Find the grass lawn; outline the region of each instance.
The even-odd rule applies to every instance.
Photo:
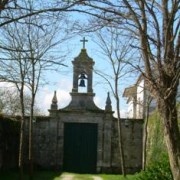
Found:
[[[134,180],[135,176],[136,175],[127,175],[127,177],[125,178],[121,175],[116,175],[100,174],[95,175],[87,174],[74,174],[75,176],[73,180],[93,180],[93,176],[101,177],[103,180]]]
[[[88,174],[80,174],[62,173],[62,174],[57,172],[49,171],[37,171],[39,172],[34,172],[34,179],[32,180],[63,180],[62,176],[67,174],[72,175],[74,176],[73,180],[93,180],[93,176],[97,176],[102,178],[104,180],[134,180],[136,176],[134,175],[128,175],[125,179],[123,176],[119,175],[114,175],[98,174],[94,175]],[[0,180],[18,180],[18,172],[12,171],[10,172],[0,172]],[[24,175],[24,180],[29,180],[28,174],[26,172]]]
[[[103,174],[98,176],[102,177],[103,180],[134,180],[136,176],[137,175],[127,175],[125,179],[122,175],[111,175]]]

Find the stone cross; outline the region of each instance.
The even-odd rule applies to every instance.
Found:
[[[85,43],[89,41],[85,39],[85,37],[81,40],[79,41],[83,42],[83,49],[85,49]]]

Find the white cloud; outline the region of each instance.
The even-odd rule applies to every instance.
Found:
[[[96,96],[95,95],[94,101],[96,105],[97,106],[102,109],[106,108],[105,107],[105,102],[103,98],[101,99],[100,97]]]
[[[46,86],[40,89],[41,90],[37,93],[36,100],[37,105],[41,110],[41,111],[47,115],[49,114],[48,111],[48,109],[50,109],[51,104],[54,93],[54,90],[56,90],[57,97],[58,101],[58,108],[63,108],[67,106],[70,103],[71,99],[70,93],[72,89],[72,80],[62,78],[58,83],[57,81],[56,86]],[[95,89],[95,91],[101,91],[95,95],[97,96],[94,97],[94,101],[97,106],[102,109],[105,109],[107,95],[106,92],[103,91],[98,89]],[[0,88],[11,88],[13,91],[15,88],[12,84],[8,83],[0,83]],[[127,112],[124,107],[120,109],[121,113],[121,117],[126,117],[126,112]],[[115,103],[112,101],[112,108],[114,112],[115,110],[114,116],[117,117],[116,109],[115,107]],[[111,97],[111,101],[112,99],[113,101],[113,97]]]
[[[56,87],[53,90],[51,86],[46,86],[45,88],[41,89],[37,95],[37,97],[36,101],[41,110],[47,115],[48,113],[48,109],[50,109],[51,104],[53,96],[54,96],[54,90],[57,90],[56,91],[58,103],[58,108],[62,108],[68,105],[70,101],[71,98],[69,93],[71,90],[71,81],[68,79],[64,79],[56,83]]]
[[[17,88],[14,83],[2,82],[0,82],[0,89],[2,90],[6,90],[7,89],[13,92],[14,91],[18,92],[17,91]],[[24,92],[26,93],[30,92],[29,91],[28,87],[24,86]]]

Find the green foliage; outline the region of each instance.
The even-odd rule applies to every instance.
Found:
[[[158,111],[154,111],[150,116],[149,119],[148,128],[148,132],[147,149],[147,165],[152,164],[155,160],[155,164],[157,161],[161,161],[161,157],[162,159],[164,155],[165,154],[167,154],[166,145],[165,147],[164,138],[162,122],[159,115]],[[164,154],[163,153],[161,152],[164,152]]]
[[[137,175],[136,180],[163,180],[161,179],[166,180],[173,180],[172,174],[171,173],[170,166],[168,160],[168,158],[165,154],[163,158],[161,158],[161,161],[156,161],[155,163],[155,161],[147,167],[146,171],[143,171]]]
[[[159,114],[157,110],[150,115],[148,125],[148,132],[147,151],[147,162],[146,167],[147,165],[146,171],[142,171],[141,173],[137,174],[136,180],[171,180],[173,179],[172,176],[169,163],[168,155],[166,147],[164,140],[164,135],[162,122]]]

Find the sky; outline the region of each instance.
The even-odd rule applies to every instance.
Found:
[[[68,67],[64,67],[59,73],[55,72],[47,72],[45,79],[50,82],[42,87],[40,87],[36,97],[36,101],[37,105],[41,110],[43,114],[48,115],[48,109],[50,108],[52,99],[53,97],[54,91],[57,91],[58,105],[59,108],[63,108],[69,104],[71,100],[70,92],[72,91],[72,85],[73,69],[72,62],[76,56],[78,56],[82,48],[82,42],[79,41],[85,36],[88,41],[86,47],[88,55],[93,59],[95,63],[94,68],[96,69],[107,70],[107,72],[110,70],[108,64],[106,64],[102,56],[98,52],[99,48],[93,40],[93,38],[88,34],[84,34],[80,35],[77,35],[70,39],[65,43],[64,42],[63,47],[59,47],[59,53],[64,49],[68,50],[69,52],[64,62]],[[94,73],[93,76],[93,90],[95,94],[94,101],[96,105],[100,108],[104,109],[106,103],[107,93],[110,92],[110,96],[112,103],[112,108],[114,112],[116,108],[115,105],[115,101],[109,87],[105,85],[104,81],[101,79]],[[124,117],[126,116],[127,108],[126,100],[121,96],[125,88],[132,85],[136,82],[137,77],[133,77],[130,79],[120,79],[120,106],[121,116]],[[79,21],[85,21],[86,17],[83,15],[76,14],[74,17],[75,19],[79,19]]]
[[[67,58],[65,62],[68,66],[63,68],[62,72],[56,73],[51,73],[53,72],[47,74],[47,78],[50,83],[40,88],[39,92],[38,92],[36,101],[38,105],[43,111],[47,116],[48,114],[48,110],[50,107],[54,92],[55,91],[57,92],[58,106],[58,108],[63,108],[67,106],[70,102],[71,100],[70,92],[72,91],[72,87],[73,67],[72,62],[76,56],[78,56],[82,48],[82,42],[79,41],[84,37],[78,36],[73,40],[72,39],[71,43],[68,43],[68,49],[72,49],[71,52]],[[97,106],[102,109],[104,110],[108,91],[109,93],[110,91],[110,99],[111,97],[113,112],[116,108],[115,105],[115,101],[109,87],[108,86],[104,84],[103,80],[94,73],[93,74],[93,90],[95,94],[94,101]],[[97,50],[97,46],[91,39],[87,37],[88,41],[86,44],[86,49],[89,56],[93,59],[95,63],[94,68],[103,69],[106,65],[101,56],[98,55]],[[126,99],[122,97],[123,90],[127,87],[132,85],[136,82],[136,78],[132,78],[127,81],[126,79],[120,79],[121,82],[119,88],[120,86],[120,103],[121,105],[120,108],[122,118],[127,116],[127,108]],[[116,111],[113,115],[116,116]],[[108,67],[107,65],[106,69],[109,70]]]
[[[70,103],[71,99],[70,93],[72,90],[73,67],[72,62],[74,58],[78,56],[81,51],[82,47],[83,47],[82,42],[79,41],[85,36],[77,36],[64,43],[63,46],[66,50],[67,48],[69,52],[65,59],[64,64],[68,66],[63,68],[58,72],[46,72],[45,78],[48,83],[43,86],[39,86],[39,89],[37,93],[36,98],[37,107],[41,110],[40,114],[47,115],[49,114],[48,111],[50,108],[53,96],[55,91],[57,92],[58,108],[64,108]],[[110,96],[112,103],[112,108],[114,112],[116,108],[115,105],[115,101],[111,92],[110,87],[105,84],[104,80],[94,73],[93,74],[93,91],[95,94],[94,101],[97,106],[102,109],[105,109],[107,94],[110,91]],[[98,69],[110,71],[108,64],[106,64],[102,56],[98,52],[99,47],[95,44],[91,38],[87,36],[88,41],[86,45],[87,54],[95,61],[94,69]],[[121,117],[126,117],[127,108],[126,99],[122,98],[123,89],[134,84],[136,80],[134,77],[132,80],[120,79],[120,104]],[[10,84],[4,83],[0,83],[0,88],[8,87],[14,90]],[[116,111],[113,115],[116,116]]]
[[[105,62],[102,56],[98,53],[99,49],[89,34],[81,34],[75,36],[67,41],[62,49],[59,47],[59,54],[63,48],[67,49],[70,52],[66,58],[64,63],[69,66],[63,68],[59,73],[51,72],[47,73],[45,78],[49,83],[39,88],[39,90],[36,98],[36,102],[44,114],[48,115],[48,109],[50,108],[53,95],[55,90],[57,91],[58,105],[59,108],[63,108],[69,104],[71,100],[70,91],[71,93],[72,87],[73,67],[71,63],[76,56],[80,53],[82,47],[82,43],[79,41],[85,36],[88,41],[86,47],[88,55],[93,59],[95,63],[94,68],[97,69],[105,70],[108,72],[110,72],[109,66]],[[104,81],[94,74],[93,79],[93,90],[96,95],[94,98],[95,104],[104,110],[107,96],[107,92],[110,92],[110,96],[112,103],[112,108],[115,112],[116,107],[115,106],[115,101],[113,97],[112,93],[109,87],[105,85]],[[120,109],[122,118],[127,116],[127,107],[126,100],[122,96],[124,89],[135,84],[138,78],[138,74],[132,74],[131,77],[125,78],[120,79],[120,85],[119,83],[120,93]],[[86,16],[75,13],[72,15],[72,19],[77,21],[77,24],[81,22],[85,22],[87,20]],[[7,86],[4,84],[0,84],[0,87]],[[64,24],[60,24],[61,27]],[[136,61],[136,59],[133,60]]]

